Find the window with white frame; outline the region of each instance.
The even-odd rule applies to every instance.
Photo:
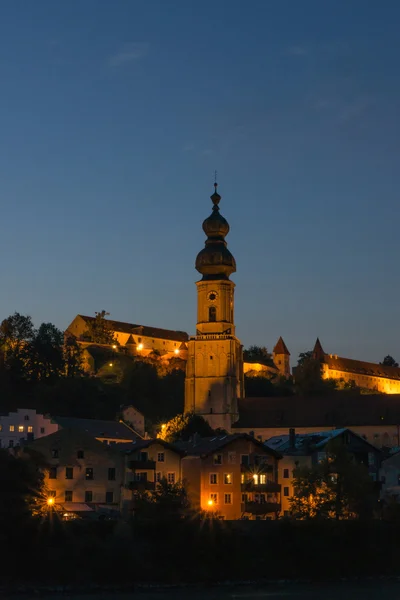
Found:
[[[212,504],[218,504],[218,494],[216,493],[211,493],[210,496],[210,500]]]
[[[157,455],[157,461],[159,462],[163,462],[165,461],[165,457],[164,452],[159,452]]]
[[[210,473],[210,485],[211,483],[213,485],[218,484],[218,474],[216,473]]]
[[[228,493],[224,494],[224,504],[229,505],[233,504],[232,503],[232,495],[231,493]]]
[[[175,472],[168,472],[167,477],[167,482],[170,484],[175,484],[176,479],[176,475]]]

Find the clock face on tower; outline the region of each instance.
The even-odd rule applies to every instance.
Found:
[[[211,302],[216,302],[216,301],[218,297],[218,293],[215,291],[210,291],[207,296],[207,299]]]

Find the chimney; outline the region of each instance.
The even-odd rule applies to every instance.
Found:
[[[295,430],[294,428],[290,428],[289,431],[289,447],[290,449],[294,449],[296,445],[296,435]]]

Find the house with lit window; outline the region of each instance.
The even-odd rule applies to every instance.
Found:
[[[263,444],[250,435],[244,434],[214,436],[210,438],[202,438],[196,435],[188,442],[180,442],[175,445],[186,453],[182,460],[182,478],[194,508],[214,514],[225,520],[248,519],[274,519],[280,512],[280,486],[278,482],[278,467],[279,453]]]
[[[341,444],[354,459],[358,463],[365,465],[372,480],[379,482],[379,471],[383,455],[379,449],[349,429],[339,429],[306,434],[297,434],[292,427],[287,435],[275,436],[265,442],[265,446],[277,451],[283,456],[279,463],[278,480],[282,490],[282,500],[281,515],[290,516],[290,498],[294,495],[293,474],[296,467],[311,467],[326,459],[328,450],[328,444],[334,441],[337,444]]]
[[[176,447],[160,439],[153,439],[141,440],[137,439],[131,444],[125,446],[125,477],[123,489],[123,514],[126,516],[134,510],[134,501],[136,493],[145,491],[154,492],[158,483],[165,479],[171,485],[182,481],[181,459],[184,452]]]
[[[18,446],[27,441],[35,439],[51,434],[58,430],[58,425],[52,422],[51,418],[42,414],[38,414],[35,409],[25,409],[21,408],[14,412],[11,412],[6,415],[0,415],[0,448],[10,448]]]
[[[116,514],[120,512],[121,496],[121,489],[124,478],[124,458],[119,445],[110,445],[102,443],[86,432],[76,429],[63,429],[32,442],[28,447],[41,455],[47,466],[45,470],[45,492],[50,505],[61,511],[65,515],[75,515],[84,516],[94,512],[101,513]]]

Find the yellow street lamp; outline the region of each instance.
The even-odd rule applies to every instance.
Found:
[[[213,506],[213,500],[209,499],[211,500],[208,500],[208,506]]]
[[[179,351],[180,352],[178,348],[177,347],[174,351],[175,354],[178,355],[179,355]]]
[[[50,497],[48,498],[47,499],[47,505],[50,506],[54,505],[55,501],[54,497]]]
[[[112,367],[113,365],[112,361],[110,364],[109,362],[109,366]]]
[[[143,344],[141,343],[139,344],[138,344],[137,348],[139,351],[143,350]]]

